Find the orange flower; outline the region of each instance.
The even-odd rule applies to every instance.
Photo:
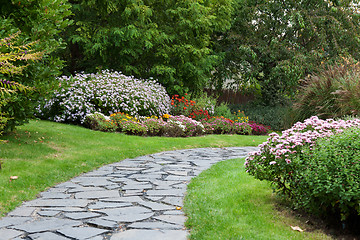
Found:
[[[185,110],[186,110],[186,107],[182,108]]]
[[[171,102],[171,105],[174,105],[174,102]]]

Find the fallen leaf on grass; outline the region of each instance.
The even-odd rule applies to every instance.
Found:
[[[18,176],[10,176],[10,180],[14,180],[18,179]]]
[[[303,231],[300,227],[296,226],[295,227],[293,226],[290,227],[295,231],[303,232],[304,230]]]

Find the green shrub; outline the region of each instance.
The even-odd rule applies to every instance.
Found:
[[[95,130],[107,132],[115,132],[117,128],[117,125],[107,117],[101,113],[97,112],[94,112],[96,113],[86,115],[84,122],[84,125],[89,128],[93,130]]]
[[[233,116],[231,109],[230,109],[228,104],[226,103],[221,103],[221,104],[215,107],[214,112],[214,116],[218,117],[222,117],[230,119],[234,117]]]
[[[291,201],[296,207],[305,209],[313,213],[327,216],[337,212],[341,213],[342,219],[346,219],[347,215],[355,210],[359,212],[360,190],[359,186],[360,168],[359,156],[360,144],[360,119],[336,120],[331,119],[322,120],[315,116],[302,122],[298,122],[290,129],[283,131],[281,135],[274,133],[269,134],[268,140],[259,146],[260,150],[249,154],[245,161],[246,171],[257,179],[270,181],[277,193]],[[357,129],[345,131],[353,128]]]
[[[341,117],[347,115],[358,115],[360,112],[360,65],[358,64],[345,63],[332,66],[324,69],[317,74],[310,75],[305,81],[305,85],[300,90],[297,96],[296,102],[294,105],[294,109],[296,113],[296,120],[302,120],[311,116],[316,115],[323,119]]]
[[[129,121],[127,121],[122,123],[122,131],[127,134],[129,135],[133,135],[142,136],[146,135],[147,131],[147,127],[143,124],[139,122]]]
[[[236,112],[240,110],[247,116],[249,121],[252,121],[266,126],[270,126],[272,130],[278,131],[290,128],[293,122],[291,106],[289,105],[265,106],[254,103],[249,103],[247,104],[234,104],[229,106],[232,112]]]
[[[302,167],[293,173],[291,185],[296,186],[293,190],[294,200],[297,206],[305,209],[312,213],[315,213],[324,216],[330,216],[338,214],[338,217],[345,221],[349,215],[355,213],[360,214],[360,128],[349,128],[342,133],[334,135],[327,139],[319,139],[316,143],[316,147],[304,149],[304,153],[303,158],[297,158],[294,163]]]
[[[5,131],[13,130],[16,126],[27,122],[28,118],[32,117],[34,112],[33,101],[31,100],[35,98],[35,94],[34,88],[26,86],[17,82],[8,80],[6,79],[13,79],[16,75],[21,75],[29,63],[40,60],[43,56],[43,53],[32,49],[38,44],[35,42],[28,42],[24,40],[20,40],[21,34],[19,30],[18,32],[11,34],[0,40],[0,115],[4,118],[2,123],[4,132]]]
[[[217,99],[213,97],[209,96],[208,96],[206,92],[201,92],[203,93],[197,96],[192,99],[195,103],[195,110],[200,111],[200,110],[205,111],[206,111],[211,115],[213,115],[217,101]]]

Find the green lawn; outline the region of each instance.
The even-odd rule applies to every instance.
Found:
[[[319,231],[311,229],[309,232],[300,232],[292,230],[290,226],[298,226],[302,229],[307,229],[312,228],[290,214],[284,214],[279,211],[275,210],[276,202],[271,188],[268,183],[257,180],[245,172],[244,167],[244,159],[234,159],[218,163],[192,180],[188,187],[184,208],[188,218],[186,225],[191,231],[191,235],[190,239],[205,240],[249,239],[254,240],[286,240],[295,239],[297,240],[314,239],[322,240],[333,239]]]
[[[120,161],[126,158],[131,158],[162,151],[178,149],[208,147],[243,146],[256,146],[268,138],[264,136],[217,135],[211,135],[199,137],[183,138],[145,137],[130,136],[117,133],[96,132],[82,127],[45,121],[31,121],[30,123],[17,128],[16,132],[0,138],[9,142],[0,145],[0,159],[2,166],[0,173],[0,216],[4,216],[8,212],[18,206],[23,201],[35,198],[38,193],[58,183],[66,181],[80,174],[109,163]],[[10,181],[10,176],[18,176],[17,180]]]

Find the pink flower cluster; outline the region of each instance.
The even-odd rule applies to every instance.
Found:
[[[332,119],[322,120],[315,116],[314,116],[302,122],[298,122],[291,128],[282,132],[281,136],[276,133],[271,133],[267,141],[259,145],[260,150],[252,153],[247,157],[245,164],[247,170],[254,169],[254,164],[269,165],[276,165],[285,163],[287,164],[291,163],[291,158],[295,157],[301,152],[301,148],[306,145],[312,147],[313,147],[317,139],[321,138],[325,138],[335,134],[343,132],[345,128],[356,127],[360,127],[360,119],[342,120],[337,120]]]

